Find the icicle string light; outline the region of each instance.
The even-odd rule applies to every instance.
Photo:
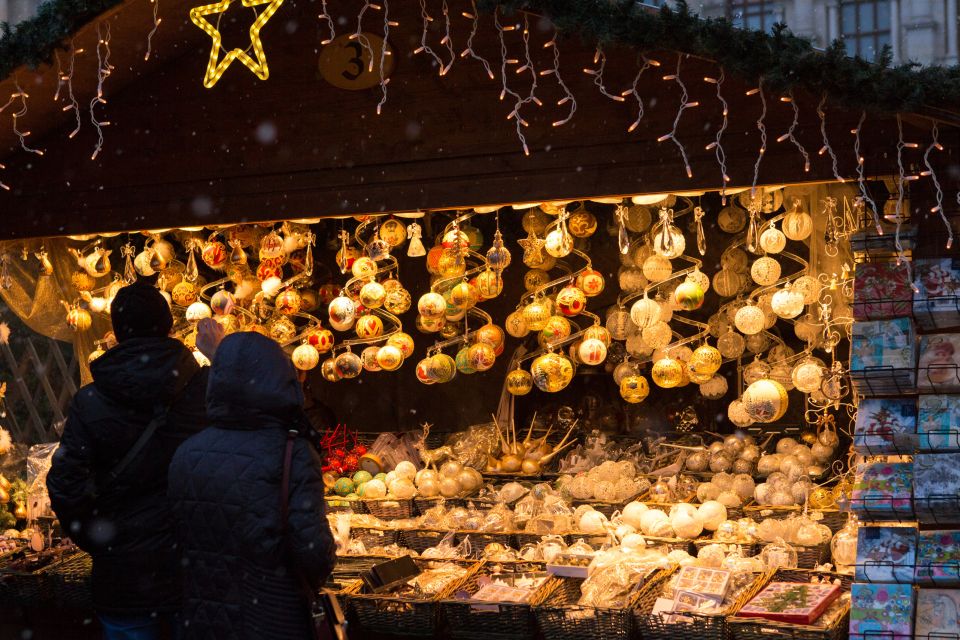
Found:
[[[150,0],[152,6],[153,16],[153,26],[147,37],[147,47],[144,59],[145,61],[149,60],[152,54],[152,40],[158,29],[162,19],[158,17],[159,5],[159,0]]]
[[[21,109],[12,114],[13,128],[14,133],[18,136],[21,147],[24,151],[38,155],[43,157],[44,151],[28,146],[25,141],[26,137],[30,135],[30,131],[21,131],[19,127],[19,120],[27,114],[28,110],[27,99],[29,96],[20,86],[17,78],[15,76],[15,84],[16,92],[11,99],[18,98],[21,102]]]
[[[374,61],[374,50],[369,40],[363,32],[363,20],[367,10],[376,8],[369,0],[365,0],[363,5],[358,13],[356,30],[348,37],[352,40],[356,40],[360,45],[363,51],[367,53],[369,58],[368,69],[368,73],[372,73]]]
[[[604,85],[603,76],[607,59],[606,55],[600,47],[597,47],[593,61],[594,64],[600,63],[597,69],[584,68],[584,73],[594,77],[594,83],[602,94],[612,100],[620,102],[625,102],[625,96],[610,93]]]
[[[538,88],[538,74],[531,56],[529,20],[528,15],[524,13],[524,18],[522,35],[524,46],[524,59],[525,63],[516,70],[517,75],[528,70],[531,77],[531,86],[525,102],[532,102],[538,106],[542,106],[542,101],[535,95]]]
[[[838,167],[838,159],[829,142],[826,126],[826,113],[824,108],[826,103],[827,98],[826,94],[823,94],[817,108],[817,114],[820,120],[820,128],[823,144],[817,155],[822,155],[829,152],[832,164],[832,171],[836,180],[842,183],[846,180],[839,174]]]
[[[861,153],[861,131],[866,118],[866,110],[862,111],[856,128],[853,132],[855,136],[854,145],[854,150],[857,162],[858,186],[863,201],[870,206],[875,227],[878,235],[883,235],[883,231],[877,206],[875,202],[870,195],[866,185],[864,169],[864,164],[865,160]]]
[[[929,176],[934,184],[936,204],[931,209],[931,213],[939,213],[940,216],[947,230],[948,238],[946,244],[946,249],[951,249],[953,241],[953,232],[952,227],[943,210],[943,191],[940,183],[930,159],[930,153],[935,149],[942,152],[943,148],[938,139],[939,133],[939,129],[935,120],[932,125],[932,129],[931,133],[932,139],[924,154],[923,159],[926,170],[920,174]]]
[[[747,95],[759,94],[761,102],[761,112],[756,124],[756,126],[760,134],[761,144],[754,167],[754,174],[751,189],[751,197],[755,194],[758,182],[760,165],[767,149],[767,134],[765,120],[767,113],[767,103],[765,94],[763,90],[763,78],[761,77],[757,89],[748,91]]]
[[[483,66],[485,71],[490,79],[494,80],[495,76],[492,70],[490,62],[484,57],[475,51],[473,47],[473,43],[479,29],[479,15],[477,9],[475,0],[471,0],[471,4],[472,12],[463,12],[463,16],[472,20],[472,25],[470,34],[467,41],[467,48],[461,54],[462,58],[470,57],[480,62]]]
[[[381,46],[379,60],[379,81],[381,92],[381,97],[377,105],[376,110],[377,115],[381,115],[383,106],[386,104],[388,95],[387,85],[389,81],[385,76],[385,70],[387,51],[387,44],[391,26],[397,23],[392,23],[389,19],[389,7],[388,0],[383,0],[382,8],[383,12],[383,45]]]
[[[507,115],[507,120],[514,119],[517,136],[521,143],[525,155],[530,156],[528,144],[521,128],[528,124],[520,115],[520,110],[525,101],[520,95],[509,87],[507,80],[508,51],[505,39],[505,31],[507,30],[501,23],[499,17],[499,12],[494,12],[494,24],[498,34],[501,51],[501,72],[502,88],[499,99],[502,101],[509,95],[515,99],[514,109]]]
[[[73,110],[76,121],[76,125],[74,129],[67,137],[71,139],[78,133],[81,127],[81,116],[78,102],[74,96],[72,82],[74,74],[76,54],[82,52],[82,50],[77,50],[71,40],[70,60],[69,58],[68,71],[64,72],[61,63],[59,54],[55,52],[57,68],[58,85],[54,97],[54,102],[59,102],[64,86],[67,90],[67,96],[71,103],[62,108],[63,111]]]
[[[903,208],[907,178],[903,161],[903,149],[907,147],[917,148],[916,143],[905,143],[903,136],[902,118],[898,112],[896,119],[898,134],[897,153],[898,175],[898,194],[895,212],[896,229],[895,234],[895,246],[897,250],[897,266],[903,264],[907,271],[908,280],[912,285],[915,292],[919,292],[917,285],[913,282],[910,261],[906,256],[901,242],[900,235],[903,219]]]
[[[319,18],[327,23],[329,30],[329,34],[328,38],[321,41],[321,45],[326,45],[332,42],[336,37],[335,22],[328,10],[327,0],[321,0],[321,11]]]
[[[628,134],[636,130],[645,114],[645,104],[639,92],[639,84],[641,77],[646,70],[653,66],[659,66],[659,62],[649,59],[645,54],[641,54],[642,63],[635,77],[631,88],[625,91],[621,94],[623,97],[632,96],[636,102],[638,107],[638,114],[636,119],[628,128]]]
[[[4,105],[0,106],[0,114],[14,102],[17,97],[16,93],[11,95],[11,96],[8,100]],[[1,180],[0,181],[0,189],[9,191],[10,187]],[[6,165],[0,164],[0,170],[6,169]]]
[[[809,172],[811,165],[809,154],[801,142],[795,137],[795,131],[799,123],[799,108],[791,90],[788,95],[781,98],[781,101],[787,102],[791,105],[793,112],[793,118],[788,131],[777,139],[778,143],[786,141],[790,141],[798,150],[802,155],[804,162],[804,172]]]
[[[719,76],[716,78],[704,77],[705,81],[716,85],[716,93],[718,100],[722,106],[722,123],[717,132],[715,141],[706,146],[706,150],[714,150],[717,161],[721,171],[721,187],[720,191],[722,199],[722,204],[726,206],[726,186],[730,179],[729,175],[727,174],[726,155],[722,145],[722,137],[728,126],[729,106],[722,94],[722,85],[725,79],[725,70],[721,66]]]
[[[443,6],[447,24],[447,34],[442,42],[447,46],[452,58],[449,63],[444,63],[443,59],[429,46],[427,42],[429,23],[434,21],[427,8],[426,0],[420,0],[422,24],[422,30],[420,43],[420,47],[414,50],[414,54],[426,53],[434,59],[439,68],[439,75],[444,76],[449,71],[453,64],[455,57],[453,50],[453,46],[449,32],[449,14],[446,0],[444,0]]]
[[[98,61],[98,81],[96,94],[91,100],[89,108],[91,122],[97,130],[98,140],[90,159],[94,161],[102,149],[104,140],[102,127],[109,126],[110,122],[97,120],[94,107],[98,104],[106,104],[103,94],[103,83],[111,74],[113,67],[110,63],[110,50],[111,28],[110,23],[97,23],[97,45],[96,49]],[[105,28],[101,28],[102,24]]]
[[[680,75],[683,54],[678,54],[676,73],[663,76],[663,81],[675,81],[681,89],[681,95],[679,107],[673,123],[673,129],[669,133],[659,137],[657,143],[670,140],[676,145],[681,155],[685,166],[685,170],[688,178],[692,178],[693,174],[685,148],[681,142],[677,139],[677,133],[680,121],[683,113],[686,109],[698,106],[698,102],[688,102],[689,95]]]
[[[558,35],[555,28],[553,38],[544,45],[544,48],[553,48],[553,68],[540,71],[541,76],[551,75],[555,76],[559,85],[564,92],[564,97],[557,101],[557,106],[562,106],[569,103],[570,107],[566,117],[553,122],[552,126],[557,127],[561,126],[569,122],[574,116],[577,110],[577,103],[573,94],[562,78],[560,70],[560,53],[557,41]]]

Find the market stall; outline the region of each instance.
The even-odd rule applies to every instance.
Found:
[[[110,349],[109,301],[123,283],[147,277],[169,297],[178,338],[194,347],[198,320],[213,317],[228,331],[258,331],[281,343],[306,376],[341,562],[333,580],[355,625],[370,633],[472,637],[824,637],[929,634],[934,607],[956,602],[960,480],[952,476],[959,443],[948,414],[960,382],[953,330],[960,325],[952,251],[958,116],[931,102],[950,94],[929,75],[903,78],[809,51],[782,33],[760,38],[681,13],[609,12],[599,4],[582,40],[570,29],[580,10],[544,2],[520,14],[466,3],[324,3],[319,21],[316,6],[274,2],[223,15],[230,5],[124,3],[80,28],[51,64],[10,74],[13,131],[1,131],[4,220],[0,296],[28,325],[48,335],[71,335],[85,363]],[[0,567],[0,584],[32,581],[44,591],[10,601],[20,606],[83,607],[83,558],[58,545],[38,566]],[[49,547],[43,500],[27,492],[17,540]],[[760,45],[770,56],[740,64],[718,42],[747,58]],[[629,30],[658,27],[657,38]],[[893,91],[909,79],[914,92]]]

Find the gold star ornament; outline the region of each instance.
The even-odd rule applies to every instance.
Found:
[[[260,39],[260,30],[279,8],[284,0],[241,0],[244,7],[268,6],[259,14],[249,30],[251,44],[246,51],[239,49],[232,49],[222,60],[218,60],[222,45],[222,39],[218,28],[206,20],[204,16],[224,14],[234,0],[222,0],[216,3],[192,8],[190,12],[191,21],[209,35],[213,42],[209,61],[203,83],[206,88],[212,88],[234,60],[239,60],[261,80],[265,80],[270,76],[262,43]],[[253,58],[246,52],[253,48]]]
[[[518,240],[518,243],[524,251],[523,262],[529,266],[529,263],[540,264],[544,261],[542,252],[545,244],[545,240],[538,237],[536,233],[531,231],[527,238]]]

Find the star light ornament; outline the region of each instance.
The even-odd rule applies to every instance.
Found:
[[[543,252],[545,241],[537,236],[535,232],[531,231],[528,237],[523,239],[518,240],[518,244],[523,248],[524,252],[523,262],[528,263],[532,260],[535,264],[543,261]]]
[[[230,50],[223,59],[218,61],[219,55],[222,48],[222,38],[219,29],[203,18],[206,16],[225,13],[234,0],[222,0],[216,3],[192,8],[190,12],[191,21],[209,35],[212,39],[212,48],[203,83],[206,88],[212,88],[234,60],[238,60],[260,79],[265,81],[270,75],[262,43],[260,39],[260,30],[279,8],[284,0],[241,0],[244,7],[250,8],[262,5],[267,5],[252,24],[249,31],[251,42],[254,58],[250,57],[245,50],[237,49]]]

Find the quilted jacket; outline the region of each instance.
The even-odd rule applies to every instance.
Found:
[[[92,363],[93,383],[81,388],[72,401],[60,446],[54,455],[47,483],[52,506],[64,529],[78,545],[93,556],[93,599],[97,610],[117,614],[136,614],[177,610],[180,603],[180,579],[177,573],[177,554],[166,491],[168,466],[178,446],[205,426],[204,403],[207,369],[200,369],[190,351],[172,338],[142,338],[125,340]],[[173,403],[166,420],[117,480],[107,483],[106,476],[129,451],[153,417],[155,407]]]
[[[169,491],[183,554],[184,578],[183,632],[186,639],[295,640],[310,638],[307,606],[298,582],[298,573],[316,587],[325,581],[335,563],[335,547],[324,511],[324,487],[319,456],[304,437],[296,437],[291,468],[288,527],[281,522],[281,480],[284,452],[289,430],[305,428],[302,390],[291,361],[274,342],[256,333],[236,333],[225,338],[215,355],[206,396],[210,428],[184,442],[169,467]]]

